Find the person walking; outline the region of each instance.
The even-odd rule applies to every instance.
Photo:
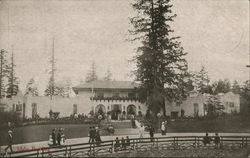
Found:
[[[87,142],[91,143],[95,142],[94,141],[93,128],[91,127],[89,127],[89,141]]]
[[[95,133],[95,137],[97,145],[100,145],[101,141],[102,143],[100,135],[100,131],[98,127],[96,127]]]
[[[52,131],[52,135],[51,133],[53,143],[52,144],[54,147],[56,144],[56,136],[55,129],[53,129]]]
[[[154,140],[154,133],[155,131],[152,125],[151,125],[149,129],[150,139],[152,143]]]
[[[139,128],[139,138],[143,138],[144,132],[144,126],[141,124]],[[141,140],[140,139],[140,141],[141,141]]]
[[[8,145],[5,149],[5,154],[7,154],[7,151],[10,147],[11,154],[13,151],[12,147],[13,141],[12,131],[10,130],[9,129],[7,139]]]

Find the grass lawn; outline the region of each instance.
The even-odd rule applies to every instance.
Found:
[[[239,116],[241,115],[237,115],[235,116],[228,116],[225,118],[214,119],[210,120],[206,119],[202,120],[195,119],[191,120],[177,120],[169,122],[169,124],[167,126],[167,131],[170,132],[213,132],[242,133],[246,133],[250,132],[250,119],[245,117]]]
[[[73,138],[86,137],[88,136],[89,126],[93,126],[95,125],[83,124],[50,124],[46,125],[34,125],[19,127],[14,129],[13,132],[14,144],[24,143],[40,141],[47,141],[49,140],[49,136],[51,133],[53,128],[59,129],[60,128],[64,128],[64,132],[66,137],[69,138]],[[7,129],[0,129],[0,143],[5,145],[7,140],[6,138],[7,134]],[[104,132],[106,131],[102,131],[101,135],[106,135],[108,134]]]

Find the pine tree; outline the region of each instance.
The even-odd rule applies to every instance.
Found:
[[[62,86],[58,85],[55,83],[53,83],[53,88],[52,85],[52,80],[51,77],[48,85],[46,89],[45,90],[45,94],[43,95],[47,96],[51,96],[49,97],[54,96],[62,96],[63,98],[64,94],[64,88]]]
[[[132,6],[138,13],[138,15],[130,19],[133,26],[134,26],[134,30],[130,30],[130,32],[133,37],[132,41],[134,40],[138,40],[143,44],[137,50],[137,54],[135,58],[137,69],[135,73],[137,80],[142,81],[139,90],[141,101],[147,102],[149,108],[155,115],[162,108],[165,116],[165,97],[169,101],[181,100],[186,97],[186,85],[188,73],[187,72],[187,63],[184,57],[187,53],[185,53],[183,48],[178,40],[181,37],[174,37],[172,33],[175,31],[171,29],[170,24],[177,15],[172,13],[170,0],[136,0]]]
[[[198,73],[194,74],[194,82],[196,90],[200,93],[211,93],[210,91],[209,84],[210,80],[208,74],[208,73],[205,68],[206,67],[202,66],[200,71]]]
[[[7,87],[6,82],[8,79],[8,61],[6,59],[6,54],[8,53],[7,51],[2,49],[0,52],[0,99],[6,96],[6,91]]]
[[[26,86],[25,95],[28,95],[29,94],[33,96],[38,96],[39,95],[37,85],[36,87],[34,78],[31,78],[27,84]]]
[[[97,74],[96,73],[96,69],[95,62],[92,62],[91,68],[89,72],[88,72],[85,80],[86,84],[87,82],[91,82],[97,80],[98,78]]]
[[[237,81],[235,80],[232,86],[232,92],[236,94],[241,94],[241,88]]]
[[[112,77],[112,74],[109,68],[105,74],[103,79],[106,81],[110,81]]]
[[[231,89],[231,84],[229,80],[227,79],[223,80],[225,81],[221,80],[217,81],[212,84],[213,90],[214,88],[213,94],[224,93],[226,93],[230,91]]]
[[[8,77],[7,92],[7,97],[10,98],[17,95],[19,89],[18,84],[19,84],[18,79],[16,76],[15,71],[16,64],[15,66],[14,61],[13,46],[12,49],[11,62],[9,66],[7,66],[8,72]]]

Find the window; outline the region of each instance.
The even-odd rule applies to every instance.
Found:
[[[77,104],[74,104],[73,107],[73,114],[77,114]]]
[[[142,107],[138,106],[138,109],[141,110],[141,108]]]
[[[22,104],[17,104],[16,107],[16,111],[22,111]]]
[[[234,102],[230,102],[229,105],[231,108],[234,107]]]
[[[194,117],[198,117],[199,113],[199,104],[198,103],[194,103]]]
[[[128,93],[128,97],[131,98],[135,98],[135,93]]]

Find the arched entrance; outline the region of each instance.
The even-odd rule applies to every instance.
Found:
[[[121,115],[122,110],[122,106],[119,104],[115,104],[111,105],[111,119],[116,120],[118,120],[120,113]]]
[[[100,104],[96,106],[95,110],[95,114],[97,114],[104,115],[102,114],[106,113],[106,109],[104,105]]]
[[[127,110],[127,114],[130,115],[136,115],[136,106],[132,104],[130,105],[128,105]]]

